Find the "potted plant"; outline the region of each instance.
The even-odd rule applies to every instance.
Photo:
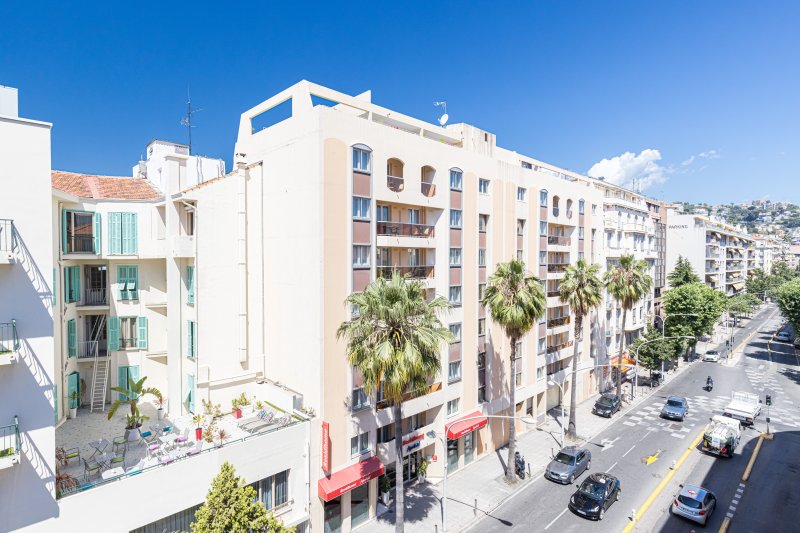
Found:
[[[77,410],[78,406],[79,394],[77,390],[74,390],[70,395],[69,415],[71,419],[77,418]]]
[[[133,442],[140,438],[140,433],[139,429],[144,421],[150,418],[141,414],[138,408],[138,401],[143,395],[150,394],[160,399],[162,395],[158,389],[144,386],[147,377],[141,378],[138,382],[129,377],[128,387],[112,387],[111,390],[117,392],[122,396],[113,402],[108,412],[107,419],[111,420],[119,407],[124,404],[128,404],[130,410],[130,414],[126,415],[125,434],[126,441]]]
[[[391,483],[389,477],[384,474],[379,477],[379,489],[381,496],[381,501],[383,505],[388,507],[389,503],[390,494],[391,488]]]
[[[242,413],[239,402],[239,398],[235,398],[231,401],[232,407],[232,413],[234,417],[234,418],[239,419],[242,417]]]
[[[230,437],[229,433],[224,428],[220,428],[217,432],[216,435],[218,442],[217,446],[221,446],[225,440],[229,439]]]
[[[203,440],[208,443],[213,443],[217,430],[216,426],[216,422],[212,421],[211,423],[204,426],[202,433]]]
[[[204,420],[204,416],[200,414],[197,414],[193,417],[192,421],[195,426],[195,431],[196,441],[201,441],[203,434],[203,430],[202,425]]]
[[[163,408],[166,403],[166,399],[160,396],[156,396],[155,403],[157,410],[158,416],[158,420],[163,420],[165,417],[165,413]]]
[[[260,412],[262,409],[263,411],[263,402],[259,400],[255,400],[255,409]]]
[[[243,391],[238,400],[239,407],[243,417],[245,417],[251,414],[253,410],[252,402],[250,398],[249,399]]]
[[[425,482],[428,465],[429,464],[427,460],[428,459],[423,458],[418,467],[419,479],[420,482],[423,483]]]

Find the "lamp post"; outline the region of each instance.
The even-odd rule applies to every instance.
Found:
[[[635,350],[636,374],[635,374],[633,391],[634,389],[634,393],[637,386],[638,388],[638,371],[639,367],[638,363],[639,351],[641,347],[650,343],[655,342],[673,339],[682,339],[687,340],[696,339],[696,336],[681,335],[683,336],[674,336],[664,337],[653,339],[648,340],[638,345]]]
[[[665,326],[666,322],[670,317],[683,316],[690,316],[699,317],[699,315],[695,313],[675,313],[670,315],[666,315],[661,321],[662,331],[662,339],[665,335]],[[662,359],[661,366],[661,371],[662,377],[664,374],[664,364]]]
[[[444,462],[445,460],[442,493],[442,529],[443,533],[447,531],[447,476],[448,472],[447,457],[447,445],[444,438],[434,431],[430,431],[426,434],[432,438],[438,438],[442,444],[444,452]],[[496,418],[497,419],[508,419],[521,420],[527,424],[534,424],[537,422],[533,419],[528,417],[523,417],[500,415],[483,415],[465,418],[445,424],[444,433],[446,437],[449,430],[454,424],[472,420]]]

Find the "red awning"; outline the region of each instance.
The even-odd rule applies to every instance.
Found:
[[[318,484],[318,496],[328,502],[344,493],[364,484],[377,477],[385,472],[385,467],[377,457],[373,456],[358,463],[347,467],[326,477],[319,479]]]
[[[488,424],[488,419],[479,412],[477,411],[462,417],[458,420],[450,425],[447,432],[448,439],[454,440],[483,427]]]

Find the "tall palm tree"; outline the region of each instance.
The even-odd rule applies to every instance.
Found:
[[[571,381],[569,419],[567,435],[571,438],[576,438],[576,406],[577,372],[581,341],[583,337],[583,323],[584,317],[589,315],[591,311],[600,305],[602,301],[603,283],[598,277],[600,266],[596,264],[589,264],[581,257],[574,266],[570,264],[566,269],[565,275],[559,285],[559,295],[561,302],[568,304],[575,315],[575,334]]]
[[[514,416],[515,402],[517,343],[536,323],[539,318],[543,316],[546,308],[546,298],[539,279],[526,271],[524,262],[514,259],[508,262],[498,264],[495,272],[490,277],[481,303],[489,310],[490,318],[503,329],[510,343],[510,364],[509,395],[510,415]],[[515,419],[509,418],[509,435],[508,458],[506,468],[506,479],[510,482],[514,482],[515,428]]]
[[[427,393],[430,379],[439,374],[441,369],[440,354],[442,349],[452,338],[450,331],[439,319],[439,314],[449,310],[451,306],[446,299],[439,297],[427,302],[425,295],[425,286],[421,281],[411,280],[394,273],[391,279],[378,278],[363,291],[351,294],[345,301],[358,312],[352,319],[342,323],[337,330],[337,338],[345,337],[347,356],[350,364],[360,371],[365,392],[373,396],[382,389],[384,399],[393,410],[394,419],[396,462],[395,500],[396,504],[395,532],[402,533],[404,518],[402,431],[402,402]]]
[[[621,361],[625,346],[625,327],[628,311],[649,292],[652,285],[652,278],[647,273],[648,264],[643,260],[636,260],[633,255],[623,255],[618,264],[606,272],[604,281],[608,292],[620,305],[623,309],[622,320],[622,331],[617,368],[617,395],[621,397]]]

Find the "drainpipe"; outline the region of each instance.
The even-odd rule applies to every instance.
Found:
[[[239,157],[235,163],[237,170],[237,184],[236,207],[237,219],[236,223],[237,231],[237,272],[239,297],[238,322],[238,347],[240,363],[246,363],[248,359],[248,288],[247,255],[247,198],[246,165],[244,158]]]
[[[56,217],[58,221],[57,226],[61,231],[57,231],[58,245],[57,273],[55,283],[61,286],[62,290],[54,300],[53,317],[56,318],[56,309],[59,305],[59,298],[63,297],[63,292],[65,287],[63,277],[63,262],[62,255],[64,252],[61,248],[63,241],[60,233],[67,230],[61,227],[62,217],[63,202],[58,202],[57,207],[57,213]],[[57,315],[59,332],[59,341],[60,345],[58,351],[61,356],[59,363],[61,377],[59,387],[59,396],[64,398],[64,388],[66,374],[66,370],[63,359],[63,336],[64,332],[62,315],[65,311],[65,307],[61,307],[62,312]],[[63,410],[64,402],[59,401],[59,404]],[[55,292],[56,286],[51,289]],[[59,413],[59,421],[62,420]],[[67,411],[64,411],[66,417]]]

